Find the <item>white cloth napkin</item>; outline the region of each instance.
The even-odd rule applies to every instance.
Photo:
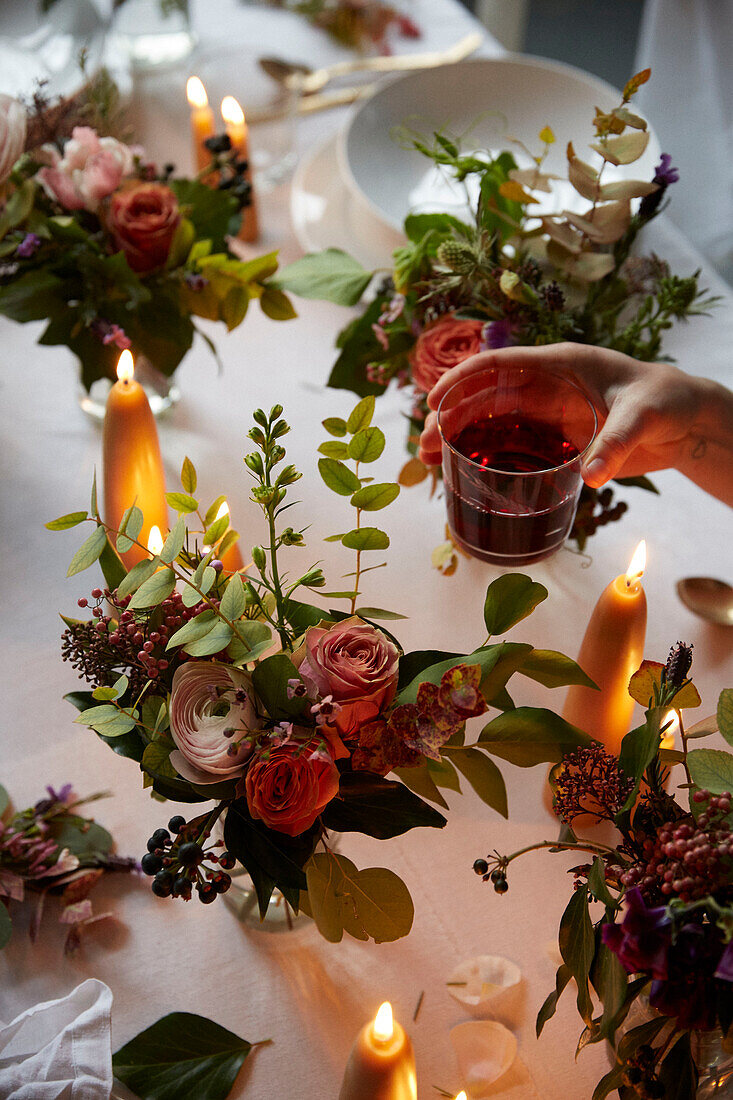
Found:
[[[64,998],[35,1005],[6,1025],[0,1024],[0,1100],[109,1100],[112,1087],[112,1074],[110,1025],[112,994],[108,986],[96,979],[87,979]]]

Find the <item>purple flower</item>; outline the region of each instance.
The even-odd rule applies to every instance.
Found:
[[[653,182],[665,186],[679,181],[679,170],[671,166],[671,155],[662,152],[660,164],[656,168]]]
[[[389,340],[388,336],[384,330],[379,324],[373,323],[371,327],[374,334],[377,340],[386,353],[389,349]]]
[[[106,346],[114,343],[121,350],[129,349],[131,346],[131,342],[121,327],[102,318],[98,318],[91,324],[91,330],[94,334]]]
[[[617,957],[628,973],[643,972],[658,980],[667,977],[667,961],[671,940],[670,919],[664,907],[648,909],[638,888],[632,888],[625,894],[626,910],[622,924],[607,923],[602,926],[602,941]]]
[[[208,280],[199,274],[189,273],[185,277],[185,282],[190,289],[196,292],[202,291],[208,284]]]
[[[714,926],[689,923],[682,927],[669,951],[667,974],[664,981],[657,980],[652,983],[649,998],[649,1004],[663,1014],[675,1018],[679,1027],[689,1029],[710,1029],[715,1025],[716,1001],[712,979],[720,949],[720,937]]]
[[[23,259],[32,257],[41,245],[41,239],[36,233],[28,233],[17,247],[15,251],[16,256]]]
[[[511,321],[506,318],[489,322],[484,327],[482,331],[482,345],[485,350],[497,350],[509,346],[513,343],[513,327]]]

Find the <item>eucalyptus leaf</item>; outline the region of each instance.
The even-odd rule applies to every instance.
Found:
[[[106,530],[102,525],[98,525],[74,555],[67,571],[68,578],[85,570],[98,560],[105,546],[107,539]]]
[[[142,529],[144,520],[143,513],[136,505],[132,505],[127,509],[123,515],[119,531],[116,542],[116,548],[119,553],[127,553],[138,538]]]
[[[173,529],[168,533],[162,549],[159,556],[162,561],[167,564],[171,564],[178,556],[183,548],[186,535],[186,527],[184,517],[181,515]]]
[[[347,858],[332,852],[314,854],[306,867],[308,897],[314,920],[325,938],[332,942],[340,942],[344,931],[360,940],[373,939],[376,943],[391,942],[409,934],[414,915],[414,907],[407,887],[395,873],[385,868],[374,867],[360,870]]]
[[[547,598],[548,592],[545,586],[520,573],[506,573],[499,577],[488,586],[484,607],[484,621],[489,635],[501,635],[530,614],[538,604]]]
[[[217,618],[216,622],[213,626],[204,636],[185,644],[184,649],[191,656],[198,657],[211,656],[219,653],[227,647],[233,636],[232,628],[226,623]]]
[[[189,620],[171,636],[166,646],[167,650],[201,638],[210,632],[218,618],[214,609],[208,608]]]
[[[246,605],[245,593],[241,575],[234,573],[228,582],[220,604],[220,613],[231,621],[237,620],[244,613]]]
[[[157,569],[137,590],[128,606],[132,610],[160,605],[173,591],[176,583],[175,574],[170,567]]]
[[[153,559],[146,558],[135,564],[128,574],[123,579],[118,587],[118,597],[121,599],[137,590],[155,571],[156,565]]]
[[[400,486],[395,483],[375,483],[366,485],[354,492],[350,502],[354,508],[370,511],[380,510],[386,507],[396,499],[400,492]]]
[[[56,531],[72,528],[81,523],[89,517],[87,511],[76,511],[64,515],[45,524],[46,529]]]
[[[196,1014],[177,1012],[167,1015],[139,1034],[114,1054],[112,1061],[114,1075],[143,1100],[179,1100],[183,1097],[194,1097],[198,1100],[226,1100],[234,1086],[238,1073],[252,1048],[252,1044],[210,1020]]]

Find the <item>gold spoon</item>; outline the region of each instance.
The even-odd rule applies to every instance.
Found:
[[[679,597],[688,609],[704,619],[719,625],[733,626],[733,587],[725,582],[710,577],[688,577],[679,581],[676,586]]]
[[[445,51],[361,58],[336,63],[330,66],[312,70],[305,65],[270,56],[259,59],[258,64],[270,77],[303,95],[309,95],[320,90],[333,79],[356,72],[390,72],[435,67],[461,60],[477,50],[484,40],[483,33],[473,32]]]

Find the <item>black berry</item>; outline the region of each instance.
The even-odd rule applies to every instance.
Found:
[[[184,866],[194,866],[202,861],[203,857],[203,853],[200,845],[194,842],[185,842],[180,848],[178,853],[180,861]]]
[[[150,876],[154,875],[162,869],[163,864],[161,858],[149,851],[142,857],[141,866],[143,873]]]
[[[473,867],[474,873],[480,876],[485,875],[488,871],[489,866],[486,860],[482,859],[478,859],[474,862]]]
[[[213,884],[209,883],[199,883],[197,886],[197,891],[200,901],[205,904],[209,904],[215,900],[218,892]]]
[[[161,897],[169,897],[172,891],[173,878],[170,872],[164,871],[160,871],[155,877],[152,884],[152,890],[155,895]]]
[[[171,833],[179,834],[186,824],[185,818],[180,815],[176,815],[169,820],[168,827]]]

